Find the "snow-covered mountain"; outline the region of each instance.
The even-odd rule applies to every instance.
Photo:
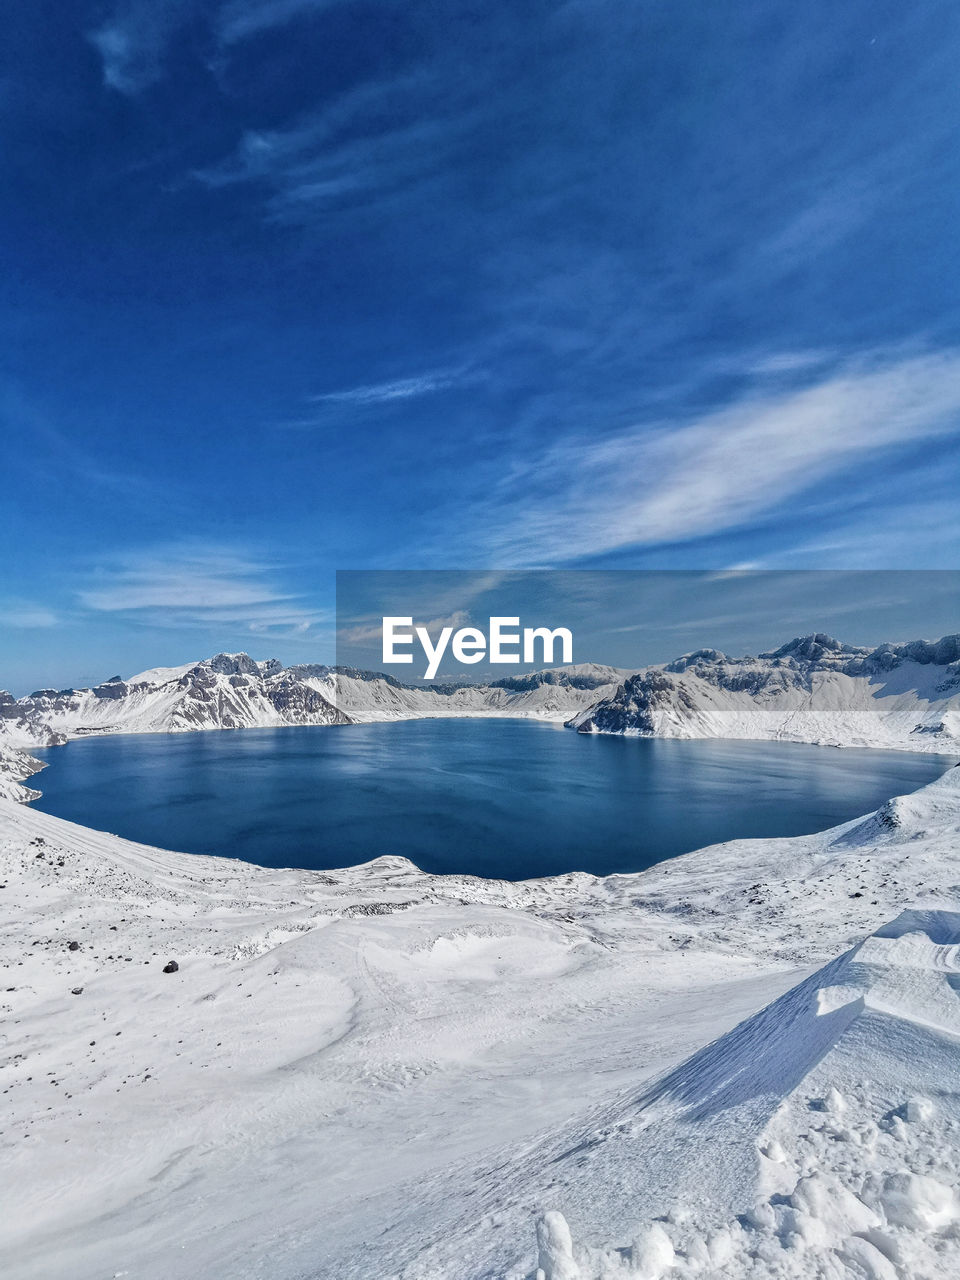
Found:
[[[340,724],[348,721],[319,689],[297,678],[275,661],[256,662],[245,654],[219,654],[204,661],[175,668],[157,668],[123,680],[119,675],[92,689],[40,690],[25,698],[0,704],[6,739],[24,745],[79,735],[113,732],[165,732],[294,724]]]
[[[118,676],[92,689],[41,690],[19,700],[0,692],[0,742],[27,748],[94,733],[161,732],[290,725],[331,725],[415,718],[503,716],[537,718],[570,725],[581,732],[693,738],[702,737],[751,738],[950,752],[960,741],[960,635],[869,649],[845,644],[816,633],[755,657],[731,658],[715,650],[700,650],[667,664],[631,673],[598,664],[581,664],[501,679],[489,685],[462,684],[404,685],[387,674],[308,664],[285,667],[275,659],[257,662],[245,654],[224,654],[185,666],[153,669],[125,679]]]
[[[41,690],[18,700],[0,692],[0,737],[15,746],[46,745],[93,733],[130,732],[168,732],[290,725],[334,725],[376,720],[470,716],[520,716],[563,721],[615,689],[624,672],[586,663],[503,680],[491,686],[463,685],[405,686],[386,674],[307,664],[284,667],[275,659],[259,662],[244,654],[220,654],[206,660],[178,667],[152,669],[126,679],[117,676],[92,689]]]
[[[960,635],[950,635],[934,643],[919,641],[870,649],[847,645],[821,633],[795,639],[770,653],[735,659],[715,650],[700,650],[660,667],[645,669],[629,677],[612,693],[570,720],[579,731],[687,738],[716,737],[762,739],[948,751],[960,740]]]
[[[173,1274],[282,1280],[534,1280],[538,1268],[546,1280],[952,1280],[960,1271],[960,767],[930,785],[830,831],[799,838],[737,841],[671,860],[640,874],[596,878],[581,873],[521,884],[426,874],[397,857],[339,871],[280,870],[147,848],[0,799],[0,962],[5,972],[0,1242],[5,1280],[92,1279],[119,1274],[166,1280]]]

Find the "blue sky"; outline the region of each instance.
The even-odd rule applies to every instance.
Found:
[[[960,139],[960,12],[953,3],[657,3],[339,0],[40,0],[7,13],[0,86],[6,179],[0,197],[4,548],[0,601],[0,686],[67,685],[237,647],[289,661],[331,658],[335,568],[944,568],[958,565],[957,483],[960,472]]]

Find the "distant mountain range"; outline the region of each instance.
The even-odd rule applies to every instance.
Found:
[[[12,746],[53,745],[75,737],[117,732],[164,732],[292,725],[339,725],[374,721],[431,717],[520,716],[563,722],[615,690],[627,672],[586,664],[505,679],[489,686],[444,684],[410,687],[385,674],[310,664],[285,667],[275,659],[259,662],[246,655],[221,653],[203,661],[178,667],[152,669],[126,679],[117,676],[91,689],[39,690],[20,700],[0,691],[0,736]]]
[[[731,658],[717,650],[700,650],[663,665],[632,672],[594,664],[568,666],[502,679],[488,685],[452,684],[410,687],[383,673],[307,664],[285,667],[275,659],[256,661],[244,653],[220,654],[200,662],[146,671],[126,679],[117,676],[90,689],[40,690],[22,699],[0,692],[0,742],[9,748],[51,745],[90,734],[182,731],[292,725],[333,725],[415,718],[500,716],[533,718],[571,725],[580,732],[685,738],[715,737],[765,739],[947,751],[960,747],[960,635],[873,648],[850,646],[818,632],[756,657]]]
[[[796,639],[771,652],[754,657],[731,658],[715,650],[700,650],[668,664],[632,674],[613,691],[571,719],[578,731],[686,738],[716,737],[789,740],[845,745],[901,747],[914,750],[951,750],[960,745],[960,635],[950,635],[934,643],[921,641],[871,648],[851,646],[819,633]]]

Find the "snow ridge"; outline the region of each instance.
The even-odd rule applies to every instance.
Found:
[[[744,1179],[739,1212],[732,1216],[710,1202],[719,1181],[706,1175],[703,1196],[634,1227],[623,1244],[597,1248],[574,1246],[565,1218],[557,1209],[540,1221],[561,1245],[540,1255],[543,1277],[582,1280],[703,1276],[763,1280],[767,1277],[867,1277],[873,1280],[955,1275],[960,1268],[960,1106],[956,1100],[960,1077],[960,902],[951,910],[907,910],[844,955],[681,1065],[607,1120],[594,1137],[613,1149],[602,1156],[602,1178],[613,1186],[612,1169],[621,1162],[621,1188],[665,1151],[682,1152],[684,1132],[694,1128],[711,1142],[711,1160],[737,1160],[752,1151],[752,1175]]]

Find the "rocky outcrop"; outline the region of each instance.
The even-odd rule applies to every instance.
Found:
[[[585,664],[573,669],[556,668],[505,678],[491,682],[489,687],[502,689],[512,692],[529,692],[547,685],[580,690],[595,690],[609,684],[617,674],[614,669],[593,664]]]
[[[66,741],[64,733],[55,731],[37,711],[31,699],[16,700],[7,690],[0,690],[0,745],[5,744],[12,746],[36,746],[59,745]]]
[[[628,726],[640,735],[653,736],[661,733],[662,721],[661,712],[668,708],[682,707],[693,711],[689,698],[684,688],[662,671],[655,670],[637,674],[623,683],[612,697],[599,703],[580,719],[577,725],[580,732],[618,733]]]

